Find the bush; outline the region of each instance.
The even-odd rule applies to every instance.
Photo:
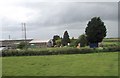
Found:
[[[85,47],[86,46],[88,42],[85,34],[83,34],[79,37],[80,43],[80,47]]]
[[[65,54],[77,54],[82,53],[80,54],[92,52],[93,50],[89,48],[85,49],[84,48],[80,49],[74,48],[66,47],[64,48],[51,48],[45,49],[47,48],[43,49],[35,49],[21,50],[5,50],[2,52],[2,56],[26,56],[39,55],[52,55]]]
[[[119,44],[103,44],[102,47],[112,47],[119,46]]]
[[[27,43],[23,42],[19,43],[21,44],[18,44],[17,48],[21,49],[25,48]]]
[[[120,50],[120,46],[111,46],[113,47],[109,46],[111,47],[105,47],[103,48],[103,52],[117,52],[115,51],[119,52]]]
[[[120,47],[116,46],[114,47],[110,47],[98,48],[94,49],[90,48],[79,48],[81,49],[68,47],[62,48],[49,48],[39,49],[35,49],[21,50],[6,50],[2,51],[2,56],[26,56],[41,55],[52,55],[67,54],[84,54],[88,53],[103,52],[115,52],[120,51]]]
[[[78,45],[77,40],[72,40],[69,46],[72,47],[76,47]]]
[[[88,42],[85,34],[83,34],[79,36],[77,40],[75,40],[70,43],[70,47],[74,47],[78,46],[79,42],[80,43],[80,47],[84,47],[88,45]]]
[[[61,39],[59,39],[54,42],[56,42],[56,46],[59,47],[61,46]]]

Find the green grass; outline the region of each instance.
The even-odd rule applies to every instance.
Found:
[[[120,38],[104,38],[103,41],[111,41],[109,42],[113,41],[117,41],[117,43]]]
[[[0,77],[2,77],[2,57],[0,57]]]
[[[103,41],[102,44],[105,48],[106,45],[107,47],[110,46],[120,46],[120,42],[116,41]]]
[[[104,45],[107,45],[118,44],[118,42],[103,42]]]
[[[64,55],[59,55],[41,56],[27,56],[9,57],[3,57],[2,60],[3,61],[2,65],[3,70],[2,72],[3,76],[118,76],[118,52],[113,52],[115,53],[109,52],[111,53],[100,53],[82,54]]]

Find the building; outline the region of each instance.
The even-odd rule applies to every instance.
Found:
[[[37,40],[33,40],[29,42],[30,47],[35,48],[33,47],[37,48],[41,48],[52,47],[53,43],[51,40],[43,40],[35,39]]]
[[[54,40],[50,39],[47,44],[47,47],[53,47],[53,41]]]
[[[1,44],[0,47],[5,47],[12,48],[16,48],[18,44],[21,44],[19,43],[26,41],[22,39],[20,40],[1,40],[0,43]],[[26,42],[28,43],[34,39],[27,39]]]
[[[53,42],[52,39],[48,40],[44,40],[34,39],[27,39],[26,42],[30,45],[28,46],[32,48],[36,47],[34,48],[39,48],[52,47],[53,46]],[[18,44],[21,44],[19,43],[26,41],[22,39],[23,40],[1,40],[0,43],[0,47],[5,47],[14,49],[17,48]]]

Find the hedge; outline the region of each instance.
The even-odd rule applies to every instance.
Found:
[[[75,48],[67,48],[69,47],[63,48],[49,48],[39,49],[35,49],[21,50],[6,50],[2,51],[2,55],[3,57],[6,56],[28,56],[43,55],[52,55],[67,54],[84,54],[88,53],[103,52],[115,52],[120,51],[120,47],[116,46],[115,47],[111,47],[99,48],[94,49],[90,48],[79,48],[81,49]]]

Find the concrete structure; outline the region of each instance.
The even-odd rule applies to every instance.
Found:
[[[44,40],[34,39],[28,39],[26,40],[28,44],[29,42],[29,46],[32,47],[40,48],[51,47],[53,46],[53,42],[52,39],[48,40]],[[17,48],[17,45],[20,44],[20,43],[26,41],[24,40],[1,40],[0,43],[0,47],[1,47],[14,48],[12,49]]]
[[[25,41],[25,40],[1,40],[0,43],[0,47],[7,47],[12,48],[16,48],[18,44]],[[34,39],[28,39],[26,40],[27,42],[28,43],[32,40]]]

